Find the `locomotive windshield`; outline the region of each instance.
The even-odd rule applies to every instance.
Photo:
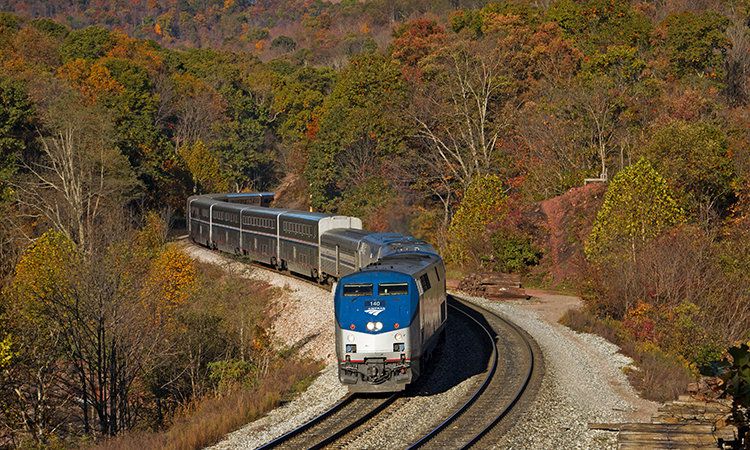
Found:
[[[343,285],[342,290],[343,296],[346,297],[365,296],[373,294],[373,283],[351,283]]]
[[[378,286],[378,295],[408,295],[408,283],[379,283]]]

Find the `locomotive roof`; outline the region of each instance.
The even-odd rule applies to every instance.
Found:
[[[361,270],[346,276],[351,277],[357,274],[361,274],[378,271],[384,271],[400,273],[412,276],[430,266],[441,261],[439,256],[429,253],[413,252],[415,253],[400,253],[387,256],[361,269]]]

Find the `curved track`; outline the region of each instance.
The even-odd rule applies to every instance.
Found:
[[[473,386],[467,396],[456,403],[456,407],[433,428],[414,443],[404,445],[407,449],[426,448],[442,449],[483,448],[495,441],[495,427],[517,403],[526,390],[534,373],[534,352],[525,335],[506,321],[492,313],[456,299],[452,298],[450,305],[454,313],[459,313],[481,330],[486,341],[472,352],[486,363],[485,371],[479,376],[471,377]],[[357,402],[357,407],[334,407],[335,413],[326,412],[321,417],[260,448],[305,448],[309,449],[332,448],[344,448],[348,442],[355,442],[357,438],[375,427],[389,415],[398,415],[397,410],[409,402],[409,389],[403,397],[347,397],[343,402]],[[388,412],[379,413],[388,407]],[[318,425],[322,420],[326,425]],[[366,414],[363,409],[371,411]]]

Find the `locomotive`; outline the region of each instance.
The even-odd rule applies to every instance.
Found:
[[[335,316],[335,337],[340,381],[348,386],[350,392],[390,392],[402,390],[419,376],[427,359],[445,333],[447,314],[445,279],[445,270],[442,260],[437,254],[420,251],[393,253],[355,272],[345,276],[336,284],[334,296]]]
[[[333,283],[336,328],[335,332],[340,381],[348,386],[351,392],[385,392],[402,390],[419,376],[426,360],[444,334],[447,315],[445,269],[442,260],[431,245],[421,240],[393,233],[381,233],[362,230],[361,220],[355,217],[273,208],[269,207],[275,195],[271,193],[248,194],[214,194],[188,197],[186,219],[189,237],[195,242],[215,250],[246,256],[263,263],[311,278],[321,283]]]

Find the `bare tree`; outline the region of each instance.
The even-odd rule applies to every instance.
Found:
[[[727,56],[727,68],[726,95],[730,103],[737,105],[745,105],[750,99],[750,29],[741,19],[734,17],[732,26],[727,28],[726,35],[732,44]]]
[[[80,96],[72,92],[67,92],[45,110],[44,129],[39,130],[41,154],[37,159],[26,158],[22,163],[24,174],[16,184],[20,206],[31,215],[46,218],[56,230],[62,233],[74,242],[86,253],[91,253],[90,237],[97,219],[102,213],[106,205],[121,201],[133,192],[136,182],[126,158],[113,146],[114,130],[105,110],[94,105],[88,106],[81,104]]]
[[[510,125],[502,110],[512,95],[512,80],[508,73],[502,51],[492,39],[479,41],[461,41],[440,51],[432,67],[435,71],[432,82],[419,84],[407,114],[419,126],[415,137],[422,143],[419,150],[433,153],[428,159],[439,162],[437,169],[441,175],[451,177],[462,189],[466,189],[476,175],[490,172],[500,136]]]

